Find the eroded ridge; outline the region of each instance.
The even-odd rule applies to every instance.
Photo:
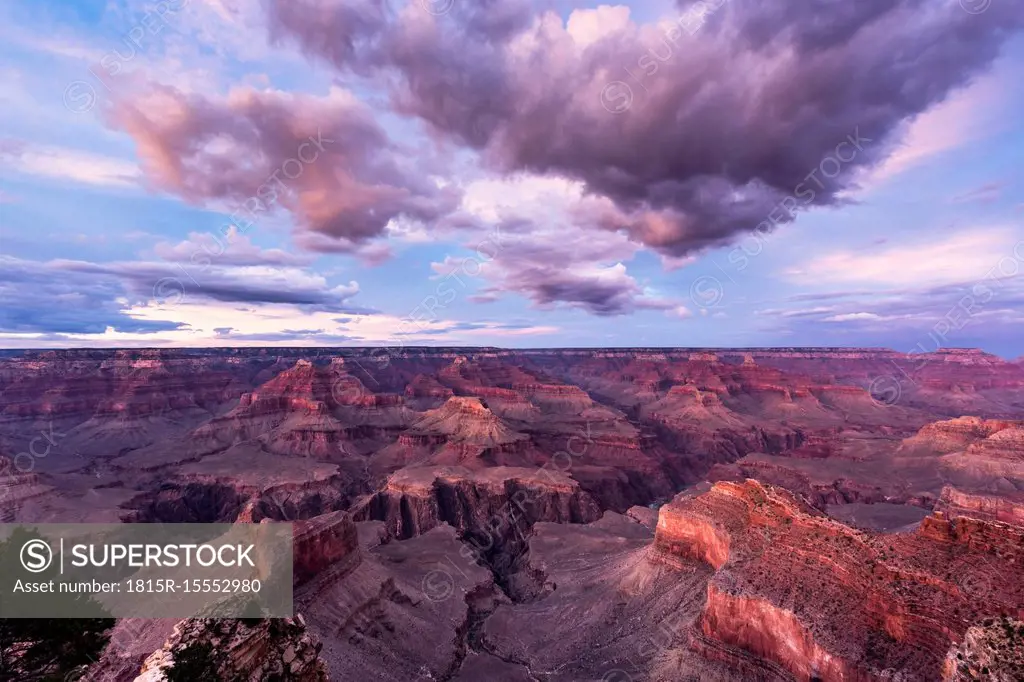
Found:
[[[665,562],[704,561],[716,570],[707,587],[707,599],[699,626],[704,636],[781,665],[801,680],[874,680],[887,671],[902,671],[913,679],[938,679],[948,649],[961,640],[969,627],[983,619],[1003,614],[1024,615],[1024,584],[1020,580],[1024,549],[1024,531],[1006,524],[963,517],[949,519],[939,512],[925,520],[917,532],[889,535],[860,532],[831,520],[785,491],[749,479],[743,483],[719,482],[706,493],[680,496],[661,509],[655,542],[656,555]]]

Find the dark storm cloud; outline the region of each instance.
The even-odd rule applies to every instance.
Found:
[[[301,229],[320,238],[334,250],[355,251],[367,241],[381,234],[390,219],[401,216],[428,221],[452,211],[459,201],[454,190],[441,190],[423,174],[425,159],[413,164],[413,151],[397,147],[378,124],[371,109],[346,92],[334,89],[325,97],[246,89],[235,90],[227,98],[213,99],[154,84],[148,91],[121,98],[110,113],[112,123],[128,132],[135,141],[146,177],[151,184],[198,204],[217,202],[233,207],[232,221],[243,232],[281,205],[292,213]],[[316,251],[316,240],[304,243]]]
[[[679,302],[649,295],[621,263],[609,266],[588,266],[582,269],[567,269],[556,261],[546,262],[540,260],[534,263],[502,253],[490,266],[485,265],[481,272],[493,285],[486,286],[470,298],[476,303],[487,303],[496,300],[501,293],[513,292],[528,298],[538,307],[547,308],[562,304],[600,316],[614,316],[632,313],[643,309],[652,310],[675,311],[682,316],[687,316],[686,310]],[[445,280],[465,275],[465,260],[448,257],[444,262],[432,264],[433,269]]]
[[[938,103],[990,65],[1007,36],[1021,27],[1024,9],[1020,2],[995,2],[979,15],[966,12],[957,0],[842,0],[729,0],[719,5],[697,31],[617,23],[603,16],[604,32],[577,43],[555,13],[536,14],[521,0],[462,3],[440,18],[413,7],[382,14],[381,4],[318,0],[269,0],[276,39],[290,36],[306,51],[344,70],[373,75],[390,86],[394,108],[425,120],[438,136],[479,149],[494,169],[564,175],[584,182],[590,192],[611,198],[617,210],[591,216],[596,227],[627,232],[633,239],[673,257],[730,241],[748,230],[770,231],[809,207],[836,204],[861,171],[886,157],[907,121]]]
[[[599,316],[610,316],[630,313],[639,308],[650,308],[652,304],[643,300],[641,287],[625,273],[625,269],[612,267],[607,277],[584,276],[573,272],[535,269],[518,271],[512,276],[509,288],[528,293],[534,302],[542,306],[565,302]],[[667,308],[672,306],[666,304],[653,307]]]

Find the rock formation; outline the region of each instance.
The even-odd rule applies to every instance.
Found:
[[[977,680],[996,682],[1014,682],[1024,679],[1024,622],[1006,617],[989,619],[968,629],[961,644],[950,651],[945,662],[943,682],[971,682]]]
[[[1007,644],[989,624],[1024,616],[1024,398],[1024,366],[968,349],[909,355],[883,349],[588,349],[404,348],[272,349],[0,351],[0,514],[5,522],[295,522],[295,597],[331,679],[679,680],[930,680],[1002,669],[994,654]],[[249,676],[292,667],[311,680],[321,673],[299,631],[270,632],[265,626],[187,622],[172,636],[173,621],[118,621],[109,648],[88,674],[99,682],[131,682],[156,648],[144,674],[154,676],[189,641],[210,642],[224,663]]]
[[[429,411],[409,426],[410,438],[423,437],[438,437],[447,442],[465,443],[489,447],[508,444],[528,439],[524,434],[518,434],[493,413],[479,397],[451,397],[438,409]]]
[[[743,483],[716,483],[708,492],[683,494],[661,509],[654,546],[658,559],[682,568],[697,560],[714,568],[700,622],[701,637],[742,653],[780,665],[799,680],[874,680],[888,670],[900,670],[914,679],[937,679],[946,653],[974,621],[1003,613],[1024,615],[1024,585],[1018,579],[1024,556],[1024,530],[970,518],[946,519],[942,514],[926,519],[917,533],[886,536],[864,533],[836,523],[784,491],[749,480]],[[706,655],[718,655],[719,646],[703,647]]]
[[[596,503],[575,480],[556,471],[522,469],[502,467],[473,471],[460,467],[408,469],[392,476],[383,490],[358,504],[354,513],[358,520],[383,520],[393,537],[408,538],[421,534],[444,522],[461,531],[472,531],[485,535],[504,526],[503,534],[511,534],[515,528],[524,529],[538,521],[551,521],[565,523],[583,523],[599,518],[600,510]]]
[[[166,679],[164,672],[189,657],[189,652],[197,652],[211,663],[204,679],[229,680],[233,682],[262,682],[275,679],[299,682],[328,682],[327,668],[319,656],[323,644],[307,632],[304,618],[298,614],[295,618],[250,621],[231,619],[188,619],[177,624],[172,635],[162,647],[146,659],[135,682],[160,682]]]
[[[355,568],[361,560],[356,526],[348,512],[339,511],[295,523],[293,538],[293,579],[296,587],[304,586],[317,577],[322,582],[341,579]]]

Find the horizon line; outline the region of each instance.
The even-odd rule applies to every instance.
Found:
[[[353,346],[311,345],[236,345],[170,346],[110,346],[18,347],[0,348],[0,352],[95,351],[158,351],[162,350],[177,351],[202,350],[255,350],[266,349],[289,350],[347,350],[352,351],[390,349],[423,351],[457,349],[480,350],[526,351],[577,350],[663,350],[696,351],[709,350],[738,352],[747,351],[782,350],[834,350],[881,351],[912,355],[944,353],[973,352],[999,356],[978,346],[942,347],[927,351],[899,351],[887,346],[812,346],[790,345],[766,346],[626,346],[534,346],[512,347],[488,345],[380,345]]]

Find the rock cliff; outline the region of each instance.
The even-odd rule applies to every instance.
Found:
[[[968,518],[946,519],[942,514],[926,519],[916,534],[878,535],[855,530],[831,520],[784,491],[749,480],[742,483],[717,483],[709,491],[681,495],[660,511],[654,548],[659,561],[682,567],[697,559],[714,568],[700,625],[702,635],[747,654],[778,664],[799,680],[876,680],[887,670],[901,670],[912,679],[937,679],[950,646],[958,642],[971,624],[986,616],[1024,613],[1024,587],[1017,578],[1024,555],[1024,532],[1007,525]]]

